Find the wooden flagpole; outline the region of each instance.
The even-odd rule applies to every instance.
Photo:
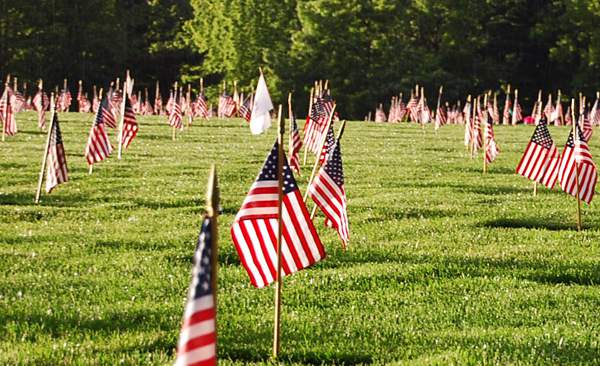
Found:
[[[579,165],[576,159],[574,161],[576,177],[577,199],[577,228],[580,232],[582,228],[581,209],[580,187],[579,172]],[[575,121],[575,114],[574,109],[575,105],[575,101],[572,97],[571,103],[571,107],[572,127],[572,135],[574,144],[575,146],[575,142],[579,137],[578,132],[575,127],[577,123]]]
[[[187,127],[190,128],[192,124],[193,118],[193,116],[191,110],[190,111],[191,105],[191,85],[189,84],[187,85],[186,102],[186,112],[188,116],[188,123]]]
[[[49,145],[53,126],[54,122],[55,106],[54,99],[54,95],[55,94],[51,93],[51,102],[50,100],[51,116],[50,123],[47,135],[47,141],[46,139],[45,149],[43,153],[42,162],[38,182],[36,194],[35,199],[35,204],[39,203],[44,175],[45,170],[47,161]]]
[[[472,115],[471,132],[471,159],[474,159],[475,151],[476,136],[475,135],[476,132],[475,127],[475,120],[479,106],[479,96],[475,97],[477,98],[473,98],[473,111]]]
[[[278,192],[278,222],[277,245],[277,262],[276,275],[277,279],[275,284],[274,311],[274,327],[273,350],[273,358],[277,360],[280,348],[280,329],[281,307],[282,275],[281,277],[282,263],[282,237],[283,225],[282,216],[283,210],[282,205],[283,205],[284,171],[284,159],[283,144],[285,128],[285,121],[282,117],[282,106],[280,103],[278,114],[278,125],[279,129],[278,134]]]
[[[326,125],[319,144],[319,147],[310,177],[308,181],[307,187],[310,187],[310,183],[311,184],[319,165],[320,156],[323,148],[326,141],[327,133],[331,124],[334,113],[336,108],[336,104],[334,103],[331,111]],[[307,189],[304,196],[304,202],[306,202],[308,197],[308,189]]]
[[[310,114],[312,110],[313,100],[314,95],[315,91],[315,87],[311,88],[310,95],[308,112],[308,116],[307,120],[311,119],[310,118]],[[305,145],[304,149],[303,166],[305,166],[307,161],[307,156],[308,150],[306,146]],[[305,126],[304,132],[306,133],[306,128]]]
[[[420,96],[422,101],[421,110],[421,116],[419,116],[420,121],[423,132],[424,132],[425,126],[422,115],[422,110],[425,106],[426,103],[424,93],[424,87],[421,87],[421,94]]]
[[[207,184],[206,203],[207,216],[211,219],[210,235],[211,235],[211,280],[212,284],[215,310],[217,307],[217,284],[218,262],[218,228],[219,202],[220,199],[219,194],[219,190],[217,172],[214,164],[212,163]]]
[[[119,130],[118,133],[118,159],[120,160],[122,156],[122,138],[123,132],[124,118],[126,99],[128,95],[130,86],[129,87],[130,74],[128,69],[126,72],[126,76],[123,88],[122,99],[120,110]]]
[[[292,107],[292,94],[290,91],[288,94],[288,115],[290,127],[289,139],[288,142],[288,157],[290,160],[293,152],[293,137],[292,116],[293,112]]]
[[[482,122],[486,121],[485,122],[485,126],[483,126],[483,139],[482,137],[483,143],[483,174],[487,174],[487,158],[486,160],[487,152],[487,143],[486,132],[489,128],[488,123],[489,125],[489,120],[485,117]],[[484,96],[484,102],[483,106],[484,110],[483,111],[484,115],[488,113],[487,108],[488,95],[487,92]]]
[[[102,107],[103,92],[103,88],[100,88],[98,98],[99,102],[98,107],[98,109],[101,109]],[[88,174],[91,175],[93,171],[93,164],[90,164]],[[93,118],[92,121],[92,129],[94,126],[95,122],[95,118]],[[95,112],[98,113],[99,111]]]

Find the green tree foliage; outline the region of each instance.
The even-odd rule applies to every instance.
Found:
[[[73,2],[64,0],[22,0],[0,3],[0,72],[16,74],[22,80],[33,82],[42,76],[50,86],[61,83],[63,77],[103,85],[129,68],[133,71],[138,86],[151,86],[154,79],[160,80],[164,88],[174,80],[197,84],[201,76],[215,95],[224,79],[230,85],[235,79],[246,92],[256,81],[259,66],[263,68],[274,99],[283,101],[288,91],[295,91],[298,101],[305,101],[314,79],[328,79],[343,116],[360,118],[377,104],[400,92],[407,94],[416,83],[425,86],[429,100],[434,102],[438,85],[444,85],[446,98],[452,100],[487,89],[498,90],[510,83],[520,88],[526,107],[540,88],[549,91],[561,89],[566,93],[582,90],[588,94],[594,92],[600,80],[600,2],[584,0],[196,0],[90,0]],[[299,105],[296,110],[303,111],[306,105]]]

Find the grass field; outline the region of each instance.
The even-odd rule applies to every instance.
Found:
[[[344,253],[335,233],[324,226],[320,215],[316,221],[329,258],[310,269],[287,278],[283,284],[282,363],[293,364],[405,363],[410,364],[600,364],[600,211],[596,203],[583,209],[584,232],[576,232],[576,200],[560,191],[541,190],[533,197],[531,183],[513,172],[532,132],[532,127],[495,127],[501,154],[485,176],[481,174],[481,157],[470,161],[463,145],[462,127],[446,126],[437,133],[411,125],[366,124],[352,121],[345,130],[343,149],[351,229],[350,251]],[[190,275],[191,259],[198,232],[209,165],[217,163],[224,212],[220,219],[218,355],[222,363],[269,363],[272,338],[273,289],[253,289],[230,240],[229,227],[275,138],[274,128],[265,136],[254,137],[239,120],[199,122],[173,143],[164,117],[141,118],[140,134],[120,162],[114,157],[96,166],[90,177],[82,154],[93,116],[72,113],[60,115],[71,181],[43,197],[40,206],[33,203],[45,135],[37,130],[34,113],[18,114],[20,133],[0,145],[0,364],[172,364]],[[550,129],[556,142],[562,149],[568,129]],[[599,137],[592,137],[591,152],[600,158]],[[298,179],[305,192],[308,167]]]

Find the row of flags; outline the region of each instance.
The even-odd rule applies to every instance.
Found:
[[[529,143],[516,169],[517,173],[535,182],[542,184],[548,188],[553,189],[557,181],[563,191],[590,204],[594,196],[597,179],[597,170],[584,134],[579,124],[575,124],[570,133],[562,153],[559,152],[553,141],[547,126],[547,119],[542,116]]]
[[[441,103],[441,87],[438,97],[438,104],[434,111],[430,110],[422,87],[417,86],[405,105],[402,93],[391,98],[389,110],[386,115],[383,104],[379,104],[375,110],[374,121],[395,123],[404,121],[423,124],[435,123],[436,130],[445,124],[464,124],[467,119],[465,115],[468,101],[462,107],[460,100],[452,106],[447,102]],[[541,118],[545,117],[548,122],[557,126],[572,125],[570,106],[565,112],[561,103],[562,97],[561,92],[557,92],[557,99],[553,99],[552,94],[548,94],[547,102],[544,104],[542,100],[542,92],[538,92],[538,97],[531,109],[531,116],[524,116],[522,107],[518,100],[518,88],[512,94],[509,84],[504,102],[504,106],[500,115],[497,93],[487,92],[488,100],[483,108],[487,108],[494,124],[515,125],[519,123],[530,124],[537,124]],[[599,106],[600,96],[596,96],[595,102],[591,105],[587,103],[585,96],[580,95],[579,114],[590,126],[600,125],[600,110]],[[365,118],[365,121],[372,121],[370,112]]]

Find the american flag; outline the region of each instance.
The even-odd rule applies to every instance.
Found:
[[[408,110],[410,118],[412,122],[416,122],[419,120],[418,105],[419,104],[417,98],[413,95],[415,94],[411,94],[411,97],[406,107],[407,111]]]
[[[45,112],[49,104],[49,99],[47,95],[40,89],[36,94],[33,99],[32,103],[34,108],[38,114],[38,126],[41,130],[45,128]]]
[[[175,99],[173,91],[170,91],[169,97],[166,104],[165,109],[167,113],[168,114],[170,115],[172,111],[173,106],[175,102]]]
[[[437,109],[436,111],[435,120],[435,128],[436,130],[443,126],[447,123],[447,119],[448,119],[444,106],[440,105]]]
[[[483,143],[482,134],[482,130],[481,126],[483,118],[483,113],[481,113],[481,107],[477,101],[474,107],[477,108],[476,113],[472,120],[472,134],[471,139],[472,137],[471,143],[474,151],[478,151],[478,149],[482,147]]]
[[[175,101],[175,98],[174,101],[171,105],[169,115],[168,122],[170,126],[179,129],[183,129],[182,117],[182,113],[180,104]]]
[[[300,137],[299,131],[296,119],[294,114],[292,112],[291,118],[290,139],[289,143],[290,153],[290,159],[289,164],[292,170],[296,173],[300,173],[300,163],[299,152],[302,146],[302,141]]]
[[[206,366],[217,365],[216,295],[215,280],[215,274],[212,251],[215,250],[214,239],[211,234],[211,226],[216,224],[207,216],[203,221],[194,255],[192,271],[192,278],[188,293],[188,299],[184,312],[182,326],[179,338],[175,366]]]
[[[26,103],[25,97],[19,92],[18,91],[14,91],[12,95],[12,99],[11,103],[13,107],[13,113],[15,114],[21,111],[24,107]]]
[[[202,117],[208,119],[209,116],[207,103],[205,95],[201,94],[199,94],[196,100],[195,107],[195,112],[197,116]]]
[[[575,130],[578,138],[574,139],[572,130],[569,136],[565,147],[560,159],[559,172],[559,179],[562,190],[571,195],[577,198],[577,184],[579,184],[579,195],[580,199],[589,204],[592,200],[595,192],[595,187],[597,180],[597,171],[586,141],[581,138],[582,134],[579,126],[575,126]],[[578,169],[579,174],[576,173]]]
[[[510,94],[507,94],[506,97],[503,113],[503,119],[502,124],[507,125],[511,123],[511,118],[512,104],[510,98]]]
[[[157,115],[161,115],[162,113],[162,97],[160,93],[157,88],[156,96],[155,94],[154,113]]]
[[[13,100],[12,95],[13,93],[11,88],[7,85],[4,90],[2,97],[0,99],[0,118],[4,126],[4,132],[9,136],[14,136],[17,132],[17,127],[15,115],[12,103]]]
[[[115,113],[115,109],[111,106],[111,102],[109,100],[109,95],[111,94],[110,91],[105,99],[104,97],[100,103],[99,110],[103,111],[100,115],[102,116],[103,123],[105,123],[108,127],[115,128],[117,127],[117,121]],[[97,115],[98,117],[98,112]]]
[[[344,184],[344,177],[341,150],[339,139],[335,144],[332,155],[320,169],[309,189],[309,194],[316,204],[326,216],[326,225],[336,229],[345,249],[349,239],[349,225],[347,211],[347,202]]]
[[[467,101],[464,106],[463,111],[464,118],[466,122],[465,125],[464,142],[465,146],[469,146],[471,142],[472,135],[473,123],[471,109],[471,102]]]
[[[516,172],[524,177],[542,184],[552,190],[558,178],[559,157],[559,153],[553,141],[547,126],[547,119],[542,119],[536,127],[533,135],[517,167]]]
[[[386,116],[385,112],[383,108],[383,105],[380,104],[379,107],[376,108],[375,117],[375,122],[381,123],[382,122],[386,122],[387,119]]]
[[[124,116],[123,118],[122,141],[123,148],[127,148],[131,142],[136,136],[138,132],[139,128],[136,118],[136,116],[131,105],[129,98],[127,98],[125,102]]]
[[[95,88],[94,90],[94,94],[92,102],[92,111],[93,113],[97,113],[100,105],[100,101],[98,96],[95,91]]]
[[[51,123],[50,140],[49,140],[47,160],[46,190],[47,194],[51,192],[53,188],[60,184],[68,181],[68,171],[65,152],[58,119],[58,113],[54,113],[54,117]]]
[[[252,284],[256,287],[261,288],[277,280],[277,264],[278,204],[278,145],[276,141],[261,171],[245,199],[240,210],[237,214],[231,230],[231,234],[242,263],[249,275]],[[284,274],[288,275],[308,267],[324,258],[326,253],[315,229],[292,172],[284,157],[284,180],[282,210],[282,270]]]
[[[554,112],[554,108],[552,103],[552,99],[550,98],[549,98],[547,103],[544,108],[543,113],[547,121],[552,121],[552,116]]]
[[[250,122],[251,118],[252,104],[252,95],[248,95],[240,106],[239,109],[238,114],[244,119],[248,122]]]
[[[600,111],[598,108],[598,104],[599,100],[597,98],[593,106],[589,115],[589,118],[593,126],[596,126],[600,124]]]
[[[319,165],[323,165],[325,162],[333,152],[333,150],[335,147],[335,138],[334,134],[333,121],[332,121],[327,132],[323,146],[321,152],[319,159]]]
[[[580,117],[580,121],[579,123],[583,128],[583,132],[582,136],[585,141],[589,141],[590,140],[593,133],[593,128],[592,123],[590,119],[586,114],[587,113],[581,113],[579,119]]]
[[[311,112],[307,118],[307,123],[305,124],[304,137],[303,143],[308,150],[316,154],[319,153],[319,146],[330,115],[333,108],[333,103],[330,97],[326,96],[327,97],[317,97],[313,103]]]
[[[225,92],[219,97],[218,114],[220,118],[226,117],[227,118],[231,118],[235,114],[236,110],[236,104],[233,98]]]
[[[107,98],[103,98],[100,106],[96,115],[94,123],[91,129],[85,149],[85,156],[89,165],[92,165],[97,162],[100,162],[110,155],[112,151],[112,146],[111,144],[105,128],[106,123],[110,118],[114,118],[111,113],[108,107],[108,102]]]
[[[522,109],[516,98],[515,99],[514,106],[512,116],[512,122],[511,120],[512,125],[515,125],[519,122],[523,120],[522,111]]]
[[[61,112],[67,112],[69,109],[72,102],[72,98],[71,94],[69,90],[65,88],[61,92],[58,99],[57,103],[57,107],[60,113]]]
[[[493,119],[488,119],[490,120],[485,121],[485,129],[484,133],[485,143],[485,158],[487,163],[493,162],[500,152],[495,140],[495,136],[493,126]]]

